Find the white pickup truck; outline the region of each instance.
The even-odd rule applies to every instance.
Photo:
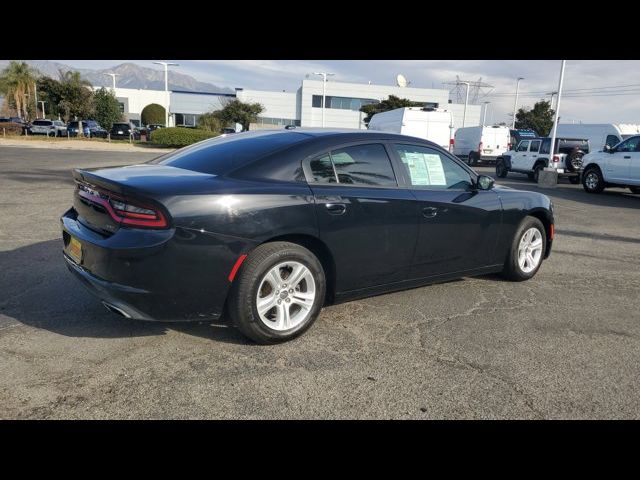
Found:
[[[588,154],[590,149],[588,140],[580,139],[557,138],[553,156],[550,161],[550,138],[533,138],[522,140],[511,150],[505,152],[496,159],[496,177],[505,178],[509,172],[522,173],[528,175],[530,180],[538,181],[539,172],[546,167],[554,168],[557,172],[559,177],[564,177],[569,179],[571,183],[578,184],[580,180],[580,175],[584,155]]]
[[[600,193],[607,187],[627,187],[635,194],[640,194],[640,135],[629,137],[611,148],[607,144],[603,150],[586,155],[583,159],[583,167],[582,183],[585,190],[590,193]]]

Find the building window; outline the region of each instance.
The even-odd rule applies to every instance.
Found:
[[[284,126],[291,125],[300,126],[300,120],[292,119],[281,118],[267,117],[263,117],[261,116],[257,118],[256,123],[262,125],[273,125]]]
[[[359,111],[362,106],[377,103],[380,101],[373,99],[345,97],[329,96],[325,96],[325,108],[350,110],[355,111]],[[312,107],[317,108],[322,108],[322,95],[312,95]]]
[[[120,111],[120,113],[124,114],[125,108],[125,106],[123,102],[118,102]]]

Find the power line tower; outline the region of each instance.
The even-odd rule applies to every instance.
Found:
[[[470,81],[462,80],[456,75],[456,80],[451,82],[443,82],[443,85],[451,86],[450,93],[450,97],[453,103],[462,104],[465,102],[467,83],[469,84],[469,104],[475,104],[492,92],[495,87],[487,83],[483,82],[481,77],[476,81]]]

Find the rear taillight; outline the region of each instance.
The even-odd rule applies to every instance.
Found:
[[[78,183],[78,194],[82,197],[94,203],[102,205],[110,215],[112,219],[124,225],[148,228],[168,228],[168,223],[166,217],[159,208],[147,204],[134,199],[124,197],[109,191]]]
[[[507,148],[508,151],[512,150],[511,149],[511,143],[508,143]]]
[[[454,147],[455,142],[454,138],[451,138],[449,144],[449,151],[452,152]]]
[[[556,163],[560,162],[560,158],[557,156],[553,156],[553,162]]]

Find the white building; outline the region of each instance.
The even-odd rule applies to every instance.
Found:
[[[220,109],[226,101],[236,98],[244,102],[258,102],[264,106],[264,110],[252,128],[272,128],[276,126],[293,125],[305,127],[322,127],[322,99],[323,81],[305,79],[295,92],[262,91],[237,88],[235,93],[209,93],[178,91],[168,92],[170,125],[196,125],[198,116],[206,112]],[[324,125],[328,128],[342,128],[365,129],[364,119],[365,115],[359,111],[362,105],[379,102],[386,99],[391,95],[422,103],[426,106],[436,106],[450,110],[453,114],[454,128],[463,127],[464,105],[449,103],[449,91],[445,89],[429,89],[369,84],[363,84],[328,81],[325,85],[325,94]],[[142,111],[148,104],[155,103],[167,107],[167,93],[163,91],[116,88],[115,93],[127,118],[135,123],[140,120]],[[465,126],[479,125],[481,120],[481,105],[467,105]]]

